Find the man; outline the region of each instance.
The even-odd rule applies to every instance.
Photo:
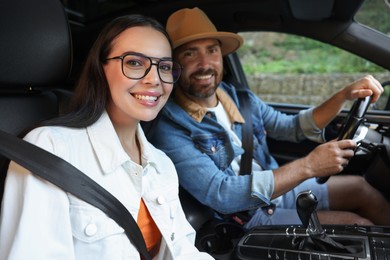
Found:
[[[184,66],[181,78],[177,84],[175,94],[163,110],[154,132],[149,137],[152,143],[166,152],[174,162],[178,173],[181,186],[202,203],[223,214],[232,214],[243,211],[249,212],[250,217],[244,227],[264,224],[301,224],[295,208],[296,195],[301,191],[311,189],[318,199],[318,213],[320,222],[330,224],[389,224],[390,205],[378,191],[373,188],[360,176],[333,176],[323,185],[317,184],[314,177],[322,177],[340,173],[353,155],[356,144],[353,140],[332,141],[320,145],[305,157],[280,167],[268,152],[266,135],[285,140],[299,141],[305,138],[324,142],[323,128],[336,117],[345,101],[372,95],[372,102],[376,101],[384,90],[379,82],[371,76],[365,77],[340,90],[322,104],[293,116],[289,116],[278,112],[250,93],[254,138],[253,165],[251,175],[239,175],[240,158],[243,152],[241,145],[241,127],[244,122],[234,87],[222,81],[223,73],[223,56],[233,52],[241,46],[243,41],[239,35],[227,32],[218,32],[206,15],[198,8],[180,10],[172,14],[167,21],[167,30],[174,45],[174,58]],[[275,204],[276,208],[268,207]]]

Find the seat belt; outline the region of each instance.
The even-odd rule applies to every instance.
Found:
[[[250,100],[248,92],[244,89],[237,89],[237,94],[239,102],[240,107],[240,111],[244,118],[246,122],[242,126],[242,146],[244,150],[244,154],[241,156],[240,171],[240,175],[250,175],[252,171],[253,146],[253,127],[251,115]]]
[[[251,175],[252,171],[253,145],[253,127],[251,115],[250,102],[248,91],[242,88],[237,88],[236,91],[239,102],[239,109],[245,121],[242,125],[242,148],[244,149],[244,153],[241,156],[240,168],[239,175]],[[232,218],[237,224],[243,225],[250,220],[249,210],[245,210],[247,211],[242,211],[231,214],[226,214],[218,213],[223,219]],[[236,82],[232,84],[238,87],[239,83]]]
[[[240,169],[240,175],[251,174],[252,172],[253,145],[253,127],[251,113],[250,100],[248,91],[244,89],[237,89],[237,94],[239,101],[240,111],[244,118],[245,122],[242,126],[242,146],[245,151],[241,158]],[[270,203],[272,204],[262,207],[263,211],[267,212],[267,214],[273,214],[276,207],[274,203]],[[248,211],[247,211],[237,213],[244,219],[246,216],[248,219]]]
[[[136,222],[130,213],[121,202],[110,193],[97,183],[72,165],[61,158],[39,147],[10,134],[0,130],[0,154],[29,170],[34,174],[52,183],[67,192],[68,192],[90,204],[100,209],[119,224],[124,230],[131,243],[135,246],[144,259],[151,260],[152,258],[147,250],[146,245],[141,232]]]

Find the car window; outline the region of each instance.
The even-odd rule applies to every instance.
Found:
[[[364,1],[362,5],[358,11],[355,16],[355,21],[368,26],[381,32],[387,35],[390,35],[390,0],[371,0],[369,1]]]
[[[318,41],[295,35],[271,32],[247,32],[239,34],[244,37],[244,45],[239,49],[238,54],[249,84],[250,88],[266,102],[308,105],[318,105],[338,89],[368,74],[375,76],[382,83],[390,78],[387,70],[355,55],[336,47]],[[389,93],[386,93],[371,109],[384,109]],[[345,106],[350,107],[352,102]]]

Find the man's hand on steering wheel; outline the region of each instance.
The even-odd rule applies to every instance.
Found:
[[[335,174],[339,173],[348,165],[349,161],[354,155],[354,150],[356,146],[356,142],[350,139],[345,140],[341,140],[339,141],[335,140],[322,144],[318,146],[310,153],[304,158],[306,160],[305,163],[307,170],[313,172],[313,175],[318,176],[324,176],[322,177],[317,177],[317,179],[322,178],[328,178],[330,174]]]
[[[368,96],[371,96],[371,103],[375,103],[379,98],[383,92],[384,90],[380,82],[370,75],[369,75],[352,83],[341,90],[344,94],[346,100],[355,100],[360,98],[364,98]]]
[[[377,101],[380,96],[384,90],[381,84],[373,77],[370,75],[359,80],[354,82],[341,90],[344,94],[346,100],[352,100],[356,99],[352,107],[347,116],[345,121],[342,126],[337,139],[342,140],[353,139],[359,127],[364,120],[364,116],[370,104]],[[324,177],[316,177],[318,183],[325,183],[329,179],[329,175]]]
[[[346,140],[353,139],[360,125],[364,121],[364,116],[371,102],[371,96],[367,96],[367,97],[356,100],[348,114],[344,123],[339,133],[337,140]],[[324,177],[317,177],[317,182],[321,184],[326,182],[329,178],[329,176]],[[339,171],[335,171],[336,174],[342,171],[344,167],[348,164],[348,160],[347,162],[341,165],[341,169]],[[348,157],[349,159],[353,156],[353,150],[351,150],[352,156]]]

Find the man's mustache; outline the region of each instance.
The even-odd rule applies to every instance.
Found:
[[[192,76],[203,76],[205,75],[216,74],[215,70],[211,69],[207,69],[209,70],[199,70],[193,73]]]

